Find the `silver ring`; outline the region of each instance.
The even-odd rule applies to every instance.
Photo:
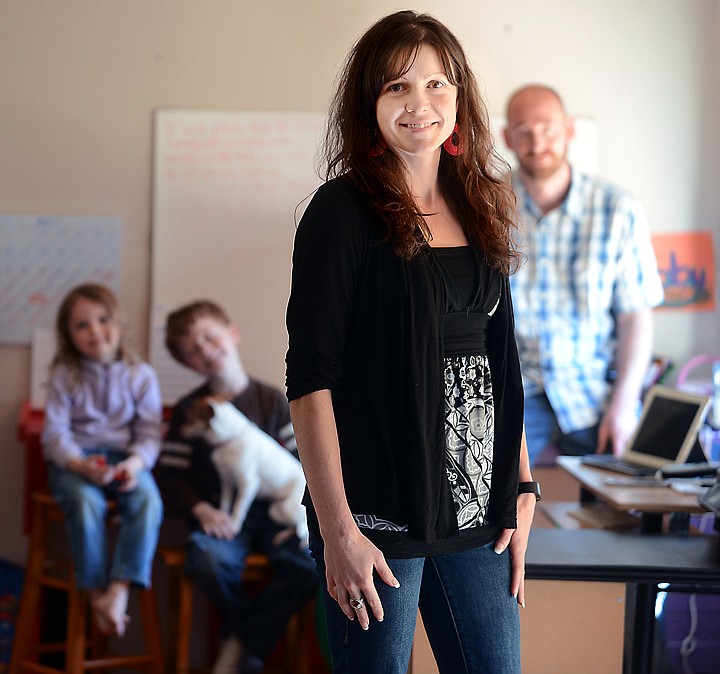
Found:
[[[364,599],[362,597],[350,598],[349,601],[351,607],[356,611],[361,610],[364,606]]]

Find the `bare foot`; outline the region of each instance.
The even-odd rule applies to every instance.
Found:
[[[235,674],[238,670],[242,656],[242,645],[236,637],[232,636],[222,642],[219,653],[212,670],[212,674]]]
[[[105,591],[92,598],[92,605],[94,614],[98,627],[103,634],[109,635],[113,634],[122,637],[130,620],[127,610],[129,595],[129,583],[122,581],[112,581]]]
[[[113,627],[111,621],[106,618],[105,614],[99,611],[96,607],[96,605],[103,593],[99,590],[90,590],[90,599],[93,612],[98,628],[102,634],[108,635],[113,633]]]

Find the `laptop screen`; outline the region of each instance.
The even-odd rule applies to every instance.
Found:
[[[708,408],[708,398],[661,386],[654,386],[648,391],[639,423],[634,436],[631,440],[623,458],[648,465],[659,466],[666,464],[686,461]]]

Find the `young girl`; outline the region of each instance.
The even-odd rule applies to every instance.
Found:
[[[116,299],[108,289],[99,285],[87,284],[76,287],[63,300],[56,319],[57,350],[51,367],[42,440],[45,458],[48,462],[50,491],[65,515],[78,588],[89,590],[93,609],[99,628],[106,634],[124,635],[129,618],[126,613],[131,585],[149,587],[151,580],[151,567],[162,517],[162,501],[150,471],[160,452],[162,402],[156,375],[151,367],[132,358],[122,343],[122,331],[118,320]],[[109,566],[105,525],[108,498],[115,501],[121,514],[114,555]]]

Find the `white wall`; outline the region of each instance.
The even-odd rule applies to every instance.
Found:
[[[151,246],[151,119],[155,107],[190,107],[268,110],[325,110],[340,63],[354,39],[377,17],[401,7],[382,0],[267,1],[252,4],[238,0],[105,0],[37,0],[1,0],[0,15],[0,212],[64,214],[104,214],[121,216],[124,224],[121,297],[136,343],[146,349]],[[418,8],[435,14],[459,34],[479,75],[492,114],[502,114],[507,94],[528,81],[545,81],[558,87],[572,113],[594,116],[599,123],[601,147],[599,172],[635,192],[642,199],[654,231],[717,229],[720,207],[717,186],[720,182],[720,151],[718,86],[720,13],[717,0],[607,0],[601,3],[561,0],[501,2],[456,0],[427,0]],[[3,513],[0,557],[23,562],[27,545],[21,533],[22,449],[15,432],[20,403],[29,393],[29,347],[0,345],[0,438],[0,509]],[[658,316],[657,350],[682,361],[694,353],[720,349],[720,311],[701,314],[669,313]],[[245,360],[255,373],[281,385],[283,352],[265,353],[262,334],[245,346]],[[241,326],[256,317],[236,316]]]

